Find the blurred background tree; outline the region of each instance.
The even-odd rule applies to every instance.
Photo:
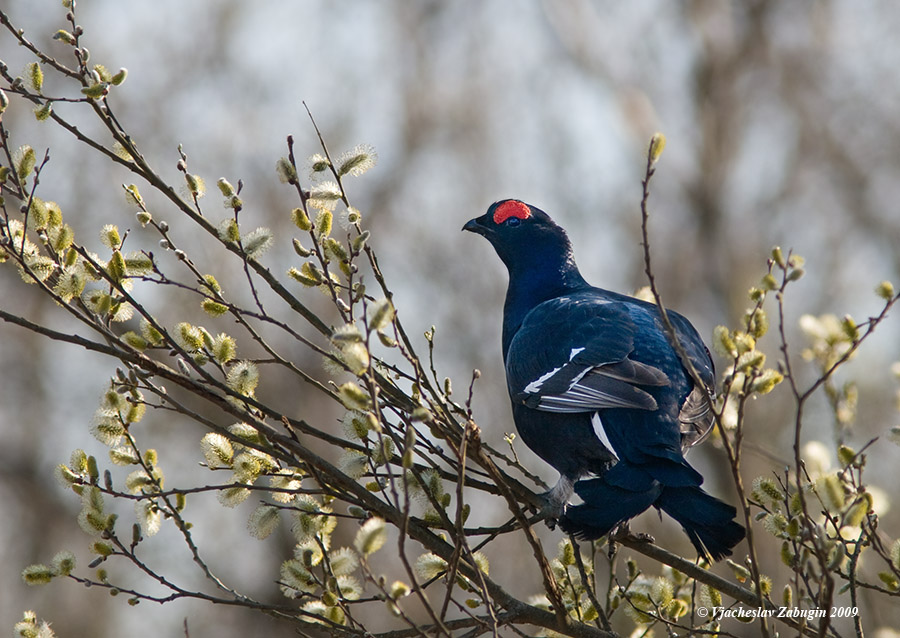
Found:
[[[300,102],[305,99],[335,149],[366,141],[379,149],[378,171],[353,187],[406,321],[417,335],[437,325],[436,358],[448,376],[466,380],[474,367],[483,371],[474,406],[487,440],[499,448],[511,429],[498,343],[504,282],[488,246],[459,234],[461,224],[500,198],[517,197],[546,209],[568,228],[584,275],[599,285],[628,292],[643,285],[637,206],[646,141],[655,129],[667,132],[666,168],[655,182],[655,268],[668,305],[688,314],[705,336],[718,324],[734,324],[773,244],[789,246],[807,258],[812,275],[794,289],[788,321],[796,326],[801,313],[870,316],[881,306],[871,289],[883,278],[898,280],[900,132],[897,122],[900,13],[892,3],[816,2],[548,2],[524,4],[506,1],[307,3],[161,0],[144,6],[97,0],[79,6],[95,61],[134,72],[117,98],[118,113],[148,155],[176,181],[177,144],[182,144],[194,170],[211,182],[223,174],[249,185],[242,195],[276,233],[287,228],[291,203],[271,169],[290,131],[306,149],[315,145]],[[49,470],[80,445],[105,383],[109,365],[77,349],[63,349],[6,325],[0,329],[0,503],[5,514],[0,521],[0,617],[8,627],[27,608],[51,609],[62,635],[175,635],[184,617],[205,630],[251,636],[285,629],[233,611],[182,604],[132,611],[118,601],[65,586],[26,591],[19,570],[64,546],[84,544],[74,520],[77,506],[53,480]],[[125,207],[118,187],[129,176],[21,109],[4,113],[4,122],[39,150],[49,146],[53,158],[44,175],[78,235],[94,237],[98,221]],[[836,424],[825,399],[813,404],[806,437],[832,448],[838,437],[858,447],[896,423],[896,381],[889,369],[899,355],[897,322],[887,324],[844,373],[858,382],[859,412],[852,422]],[[748,425],[747,477],[790,462],[792,433],[781,428],[789,397],[779,389]],[[228,541],[221,534],[234,520],[211,502],[205,540],[218,539],[219,560],[235,572],[255,574],[263,591],[283,557],[246,543],[245,529]],[[52,50],[63,11],[55,0],[11,0],[7,13],[40,47]],[[0,276],[0,295],[32,318],[52,320],[47,298],[21,293],[20,282]],[[708,446],[693,453],[715,491],[731,489],[721,450]],[[873,447],[869,461],[883,490],[897,484],[896,447]],[[5,29],[0,35],[0,57],[16,75],[32,60]],[[334,408],[290,385],[266,391],[295,393],[310,417],[331,418]],[[897,608],[884,604],[874,615],[870,629],[900,625]],[[886,494],[879,505],[885,529],[898,529],[899,513]],[[552,475],[525,449],[517,449],[526,467]],[[669,529],[646,516],[638,526],[665,535]],[[267,259],[289,263],[288,247],[281,245]],[[321,362],[306,351],[297,363],[313,370]],[[779,557],[762,555],[763,571],[776,571]],[[493,560],[498,579],[516,566]],[[154,426],[176,433],[185,425],[175,420]],[[197,459],[172,443],[187,467]],[[521,595],[540,588],[536,582],[521,582]],[[798,345],[804,338],[799,330],[787,338]]]

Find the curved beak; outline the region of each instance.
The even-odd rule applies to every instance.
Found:
[[[462,227],[462,231],[467,231],[482,235],[487,235],[489,231],[488,227],[480,223],[481,218],[475,218],[470,220]]]

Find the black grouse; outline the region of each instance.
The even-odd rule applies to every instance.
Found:
[[[656,305],[589,285],[578,271],[567,234],[543,211],[515,199],[494,203],[485,214],[468,222],[463,229],[485,236],[509,271],[509,284],[504,307],[502,349],[515,424],[524,444],[561,473],[559,481],[546,497],[563,530],[585,539],[597,539],[652,506],[666,512],[681,525],[700,555],[716,560],[728,555],[744,536],[744,528],[734,520],[737,510],[702,491],[703,477],[685,461],[685,450],[704,439],[714,424],[707,397],[714,392],[714,368],[707,348],[690,322],[677,312],[668,313],[683,346],[705,385],[696,387],[667,338]],[[573,490],[584,503],[567,505]]]

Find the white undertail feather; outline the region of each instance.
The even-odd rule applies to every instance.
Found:
[[[610,452],[618,461],[618,458],[612,445],[609,440],[602,422],[598,413],[594,413],[591,419],[593,429],[597,437],[601,442]]]

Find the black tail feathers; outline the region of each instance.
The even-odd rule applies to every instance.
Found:
[[[584,500],[583,504],[569,507],[559,521],[562,530],[584,540],[592,540],[608,534],[615,526],[636,516],[652,505],[664,511],[680,524],[700,555],[715,560],[731,555],[733,547],[743,539],[745,534],[744,527],[735,521],[736,509],[711,496],[697,486],[679,487],[665,487],[654,481],[650,489],[634,492],[608,483],[601,477],[576,482],[575,492]]]
[[[618,524],[636,516],[651,506],[659,496],[662,490],[661,486],[657,483],[652,484],[648,490],[635,492],[608,483],[601,477],[576,482],[574,490],[584,500],[583,504],[568,507],[559,522],[562,530],[584,540],[594,540],[606,535]]]
[[[735,521],[736,509],[708,494],[699,487],[665,487],[655,505],[680,523],[694,546],[700,554],[716,561],[731,555],[733,547],[745,537],[745,528]]]

